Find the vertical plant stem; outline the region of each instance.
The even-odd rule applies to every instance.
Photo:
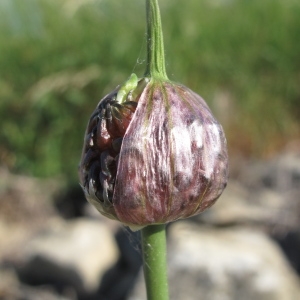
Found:
[[[145,73],[145,77],[151,77],[151,78],[167,80],[168,78],[166,73],[165,62],[163,36],[158,0],[146,0],[146,5],[147,27],[147,68]]]
[[[166,235],[165,224],[162,225],[151,225],[146,227],[142,229],[142,242],[143,260],[144,274],[147,292],[147,300],[169,300],[167,274],[166,251]]]
[[[142,243],[143,257],[144,273],[148,300],[169,300],[167,274],[166,251],[166,237],[165,224],[161,225],[151,225],[142,229]],[[159,8],[157,0],[146,0],[147,32],[147,69],[146,67],[145,77],[149,77],[153,80],[168,80],[165,67],[165,62],[163,37],[160,14]]]

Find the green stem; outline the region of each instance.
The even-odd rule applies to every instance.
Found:
[[[167,273],[166,252],[166,237],[165,224],[162,225],[151,225],[146,227],[142,229],[142,245],[143,255],[144,273],[147,292],[147,300],[169,300],[168,289]]]
[[[145,73],[145,77],[150,77],[164,80],[168,80],[165,67],[164,47],[163,38],[162,27],[161,23],[160,12],[157,0],[146,0],[147,29],[147,68]]]

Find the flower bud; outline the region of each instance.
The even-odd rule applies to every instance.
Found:
[[[118,220],[132,228],[141,228],[148,225],[165,223],[199,214],[214,203],[221,194],[226,185],[228,174],[228,161],[226,141],[222,127],[214,117],[203,99],[185,86],[166,80],[143,78],[139,80],[133,74],[124,85],[103,98],[90,118],[85,135],[84,146],[79,171],[81,184],[88,200],[104,215],[112,219]]]

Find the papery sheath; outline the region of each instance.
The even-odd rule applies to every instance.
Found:
[[[116,180],[112,202],[118,219],[125,224],[142,225],[164,223],[198,214],[215,202],[222,192],[226,185],[228,174],[228,162],[226,140],[221,125],[216,121],[204,100],[185,86],[169,82],[156,81],[148,83],[140,98],[134,115],[124,136],[119,157]]]

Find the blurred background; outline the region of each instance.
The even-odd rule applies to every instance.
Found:
[[[85,200],[78,183],[77,168],[81,153],[85,128],[90,115],[102,97],[128,78],[132,71],[141,77],[145,69],[146,47],[144,0],[0,0],[0,272],[0,300],[67,299],[145,300],[141,270],[141,256],[138,233],[132,233],[115,222],[102,218]],[[300,2],[296,0],[166,0],[160,2],[164,33],[167,70],[171,80],[182,83],[202,96],[224,127],[228,141],[230,160],[230,178],[228,187],[216,205],[207,212],[197,217],[170,225],[168,231],[171,299],[193,299],[229,300],[233,299],[294,300],[300,299],[300,71]]]

